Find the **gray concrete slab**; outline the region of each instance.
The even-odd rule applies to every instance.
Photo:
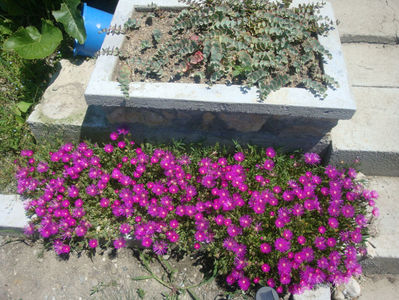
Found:
[[[328,285],[321,285],[314,288],[316,289],[311,290],[307,290],[303,293],[302,294],[292,295],[293,300],[329,300],[331,299],[330,286]]]
[[[398,43],[399,21],[399,1],[395,0],[332,0],[331,2],[333,6],[336,18],[339,20],[338,30],[339,30],[342,42],[358,42],[381,43]]]
[[[15,231],[22,231],[28,223],[28,219],[25,215],[23,204],[23,200],[17,195],[6,195],[0,194],[0,233],[9,233]]]
[[[86,115],[87,107],[83,94],[92,72],[95,63],[95,59],[85,60],[80,59],[72,60],[61,60],[58,72],[52,77],[52,82],[46,90],[41,101],[35,108],[29,117],[27,121],[33,133],[37,140],[47,140],[49,136],[56,137],[60,137],[66,141],[77,141],[80,136],[81,126]]]
[[[368,248],[369,255],[370,257],[362,262],[364,274],[399,274],[399,203],[397,196],[399,193],[399,177],[367,177],[367,185],[369,189],[376,190],[379,194],[376,204],[380,211],[380,216],[375,220],[376,236],[370,238],[370,242]]]
[[[374,300],[379,299],[390,300],[394,300],[398,299],[399,281],[399,275],[372,275],[370,276],[366,276],[362,277],[361,282],[361,288],[362,290],[361,295],[358,300]]]
[[[331,163],[337,164],[342,161],[346,163],[352,163],[356,158],[360,158],[360,170],[367,175],[399,176],[399,89],[367,88],[352,88],[353,94],[357,103],[358,109],[354,116],[351,120],[341,120],[331,133],[332,141]]]
[[[362,44],[343,44],[342,47],[348,71],[350,85],[357,87],[399,87],[399,45],[381,45],[361,43]]]

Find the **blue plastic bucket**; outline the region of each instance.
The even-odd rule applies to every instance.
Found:
[[[77,40],[75,40],[74,50],[73,51],[74,55],[89,56],[94,56],[96,52],[100,50],[103,42],[107,33],[103,32],[101,34],[101,30],[109,27],[110,26],[113,15],[98,9],[91,7],[84,3],[83,5],[82,14],[87,37],[84,44],[79,44]]]

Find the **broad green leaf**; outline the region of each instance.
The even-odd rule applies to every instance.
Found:
[[[13,111],[16,116],[21,116],[22,114],[20,110],[16,107],[13,107]]]
[[[86,33],[83,19],[77,7],[80,3],[80,0],[64,0],[61,4],[61,9],[57,11],[52,11],[54,18],[59,22],[63,24],[65,30],[69,35],[78,40],[79,43],[82,44],[86,41]]]
[[[42,32],[40,33],[37,28],[30,26],[25,28],[21,27],[11,36],[4,42],[3,48],[9,51],[13,50],[17,52],[17,54],[26,59],[37,59],[44,58],[53,53],[61,41],[62,39],[62,34],[60,30],[51,23],[53,22],[46,20],[42,20]]]
[[[21,112],[26,113],[32,105],[32,103],[21,101],[22,102],[18,102],[17,105],[18,108]]]
[[[20,124],[24,124],[25,122],[25,120],[20,116],[16,115],[15,117],[16,121]]]
[[[5,26],[0,24],[0,33],[3,35],[10,35],[12,32],[13,31],[9,28]]]

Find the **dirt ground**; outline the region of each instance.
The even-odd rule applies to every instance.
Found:
[[[137,258],[137,252],[127,248],[117,252],[107,251],[102,254],[98,253],[91,258],[85,254],[80,255],[72,254],[68,260],[59,258],[52,250],[46,251],[40,241],[32,243],[19,237],[0,235],[0,300],[73,299],[121,299],[165,299],[163,295],[169,295],[171,291],[152,278],[136,281],[131,278],[150,275]],[[373,300],[377,299],[392,300],[399,299],[399,275],[374,275],[370,276],[363,276],[360,281],[362,292],[359,300]],[[204,276],[201,266],[188,256],[178,261],[172,258],[166,260],[177,270],[173,283],[178,286],[185,285],[190,285],[201,282]],[[206,300],[241,299],[252,299],[239,294],[233,297],[228,298],[225,290],[213,280],[192,290],[199,299]],[[151,270],[161,278],[162,274],[166,274],[159,263],[155,261],[151,264]],[[183,300],[193,299],[187,292],[178,297]]]
[[[376,300],[380,299],[387,300],[395,300],[399,299],[399,275],[395,274],[379,274],[377,275],[367,276],[363,276],[361,283],[362,293],[359,300]]]
[[[4,236],[0,236],[0,300],[11,299],[99,299],[164,299],[163,295],[168,295],[171,291],[153,279],[135,281],[131,278],[149,275],[134,254],[134,250],[128,248],[119,250],[117,254],[109,251],[102,254],[97,254],[91,258],[84,254],[80,256],[73,254],[66,260],[60,259],[52,250],[46,251],[40,242],[31,243],[20,238]],[[201,282],[203,278],[200,265],[195,265],[195,261],[188,256],[177,262],[174,258],[167,259],[177,270],[173,283],[177,285],[190,285]],[[224,292],[214,280],[192,290],[199,299],[227,299],[221,296]],[[165,273],[159,263],[155,261],[151,265],[151,270],[160,277]],[[193,299],[185,292],[178,299]],[[141,289],[144,295],[138,296]],[[240,299],[241,295],[233,298]]]

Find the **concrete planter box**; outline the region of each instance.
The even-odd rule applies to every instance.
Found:
[[[324,62],[324,71],[338,81],[340,88],[327,90],[328,96],[323,100],[316,98],[309,91],[299,88],[283,88],[273,93],[262,103],[258,102],[258,96],[255,88],[243,92],[240,86],[188,84],[184,83],[152,83],[136,82],[130,84],[130,97],[127,101],[122,95],[118,82],[112,80],[118,58],[114,56],[99,56],[85,93],[85,98],[89,108],[86,118],[89,126],[99,118],[103,120],[103,129],[111,130],[121,125],[131,127],[136,139],[158,140],[165,142],[181,138],[191,141],[197,141],[229,143],[233,139],[246,143],[280,146],[287,150],[300,149],[321,152],[326,149],[330,142],[329,133],[339,119],[350,119],[355,112],[356,106],[349,90],[347,74],[340,43],[338,31],[335,29],[329,33],[328,37],[319,37],[320,42],[331,52],[333,59]],[[135,7],[145,7],[153,2],[160,7],[179,7],[184,6],[176,0],[120,0],[116,9],[112,23],[118,25],[123,24],[134,13]],[[122,47],[124,35],[107,35],[102,48]],[[335,21],[330,2],[322,10],[322,14]],[[294,1],[293,5],[310,1]]]

